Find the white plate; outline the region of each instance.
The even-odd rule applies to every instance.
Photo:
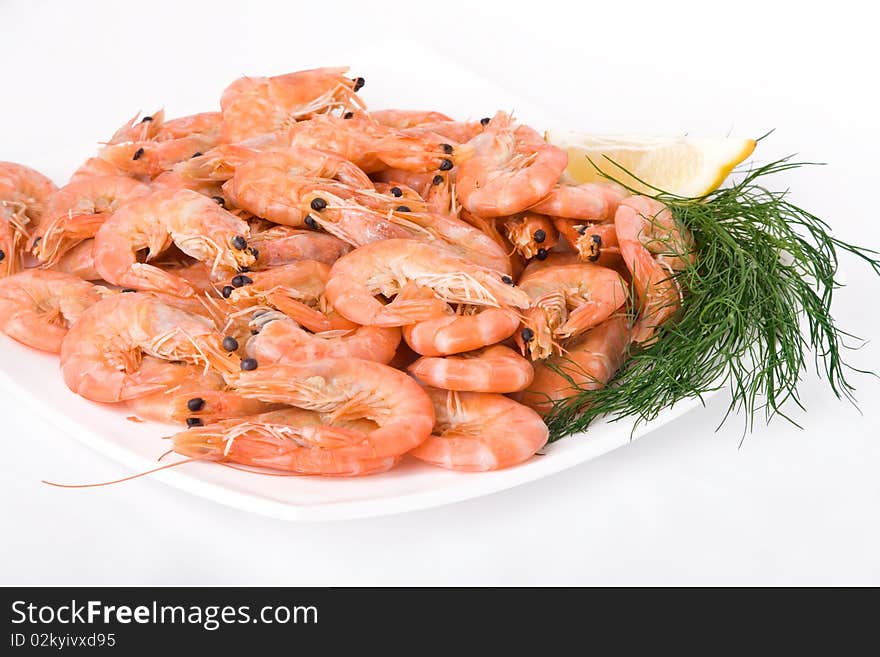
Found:
[[[700,404],[696,399],[678,404],[632,433],[630,422],[598,422],[585,434],[570,437],[547,447],[544,454],[505,471],[474,474],[450,472],[409,459],[390,472],[363,478],[268,477],[195,462],[149,475],[179,489],[239,509],[288,520],[317,521],[383,515],[437,506],[486,495],[545,477],[602,455],[673,420]],[[135,423],[125,419],[131,414],[126,408],[92,403],[71,393],[62,381],[55,356],[33,351],[0,334],[0,386],[64,433],[139,473],[157,466],[156,458],[168,449],[168,442],[159,439],[178,430],[173,426],[153,423]],[[356,73],[368,79],[363,95],[371,107],[437,108],[459,118],[478,118],[499,108],[515,111],[518,117],[540,128],[553,126],[548,113],[465,70],[448,59],[412,44],[386,44],[356,58]],[[71,171],[89,153],[77,153],[42,170]],[[208,98],[203,105],[210,108],[216,100]],[[394,55],[407,51],[405,62]],[[444,70],[443,76],[425,73]],[[38,159],[28,163],[40,167]]]

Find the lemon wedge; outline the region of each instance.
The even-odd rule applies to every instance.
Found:
[[[567,172],[572,181],[578,183],[604,180],[597,168],[625,184],[642,192],[656,191],[639,182],[637,178],[663,191],[687,197],[700,197],[718,188],[733,169],[753,152],[756,143],[754,139],[726,138],[599,136],[573,131],[548,131],[545,136],[548,142],[566,150],[569,156]],[[632,173],[628,175],[620,167]]]

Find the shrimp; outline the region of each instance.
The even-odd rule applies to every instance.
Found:
[[[34,253],[41,262],[55,263],[68,251],[82,241],[94,237],[103,222],[122,204],[131,199],[146,196],[149,192],[148,186],[126,176],[94,176],[70,183],[54,192],[49,199],[46,210],[38,228],[33,235]]]
[[[70,328],[90,306],[101,300],[108,292],[105,288],[97,286],[71,275],[53,271],[31,269],[0,280],[0,329],[10,337],[32,348],[59,354],[62,341]]]
[[[173,243],[186,254],[211,266],[212,273],[235,271],[253,264],[254,256],[247,246],[249,227],[247,223],[219,207],[214,201],[190,190],[158,190],[147,196],[127,203],[102,225],[95,238],[95,266],[103,279],[113,284],[144,290],[162,291],[186,297],[194,293],[193,287],[183,279],[152,265],[138,261],[138,251],[147,248],[147,260],[155,258]]]
[[[501,345],[494,345],[480,350],[452,356],[440,357],[422,357],[409,366],[408,370],[414,377],[428,385],[446,390],[450,390],[495,393],[511,393],[525,389],[533,381],[534,369],[531,363],[508,347]]]
[[[9,162],[0,162],[0,277],[11,275],[20,270],[22,265],[22,255],[21,250],[27,239],[29,228],[40,221],[51,195],[57,188],[52,181],[35,170],[20,164]]]
[[[212,148],[216,142],[213,137],[202,135],[192,135],[192,136],[164,141],[135,142],[106,146],[99,152],[98,157],[105,160],[118,170],[129,176],[148,181],[171,169],[178,163],[189,159]]]
[[[568,157],[564,150],[546,143],[537,132],[524,125],[514,128],[511,117],[499,111],[484,131],[461,148],[456,189],[457,198],[468,212],[487,217],[508,216],[527,210],[550,194],[567,165]]]
[[[578,185],[560,184],[556,185],[547,197],[530,208],[534,212],[564,218],[598,222],[611,221],[621,201],[629,195],[628,191],[617,183],[586,183]]]
[[[453,120],[451,118],[439,112],[433,111],[409,110],[400,110],[391,109],[387,110],[369,111],[368,116],[381,125],[398,129],[404,129],[437,122],[448,122]]]
[[[253,323],[261,325],[259,332],[248,340],[246,350],[248,355],[262,364],[281,364],[292,365],[321,358],[355,358],[388,364],[394,357],[401,338],[400,330],[396,327],[359,326],[353,329],[311,333],[303,329],[295,322],[289,319],[272,317],[270,312],[255,319]],[[264,321],[268,315],[270,321]]]
[[[304,230],[283,226],[274,227],[252,234],[249,243],[257,259],[252,268],[257,269],[268,269],[302,260],[313,260],[330,265],[343,255],[352,249],[351,245],[332,235],[311,230]]]
[[[252,399],[246,399],[229,389],[222,376],[215,372],[205,372],[203,368],[188,364],[166,368],[174,379],[167,388],[158,392],[134,398],[127,402],[130,409],[139,417],[149,420],[172,423],[185,423],[189,426],[197,426],[229,418],[244,417],[274,410],[278,406]]]
[[[228,378],[236,391],[244,397],[293,406],[320,413],[323,422],[297,435],[301,447],[307,452],[313,450],[339,450],[342,455],[370,459],[400,456],[423,442],[430,434],[434,424],[434,414],[431,402],[421,386],[404,373],[379,363],[351,358],[327,358],[294,365],[277,365],[257,368]],[[348,422],[358,423],[353,426],[344,426]]]
[[[287,135],[287,143],[291,146],[317,148],[334,152],[349,160],[367,173],[373,173],[386,168],[392,168],[416,172],[447,171],[453,167],[453,146],[432,136],[428,137],[408,134],[402,131],[380,125],[366,118],[356,117],[347,120],[328,115],[325,115],[293,125]]]
[[[554,217],[553,223],[559,233],[578,255],[580,260],[595,263],[603,266],[615,268],[622,263],[616,229],[614,223],[585,223],[569,219]]]
[[[416,352],[424,356],[443,356],[471,351],[503,341],[514,334],[520,323],[519,315],[509,309],[486,307],[479,309],[472,307],[461,307],[465,310],[459,314],[447,315],[403,327],[403,335],[407,343]]]
[[[521,215],[507,220],[504,226],[509,240],[517,251],[526,259],[533,258],[537,256],[546,257],[547,253],[558,243],[558,233],[551,219],[547,216],[531,212],[527,212]]]
[[[334,153],[306,148],[287,148],[260,153],[247,162],[236,168],[232,179],[223,186],[224,192],[240,207],[256,215],[284,225],[301,226],[308,213],[308,207],[303,208],[302,197],[304,193],[315,189],[324,190],[333,190],[338,194],[348,194],[349,190],[366,189],[373,190],[373,184],[364,172],[344,158]]]
[[[182,455],[199,459],[236,463],[248,466],[270,468],[295,474],[333,476],[363,476],[387,471],[400,461],[400,457],[370,457],[324,436],[338,432],[346,438],[358,431],[366,433],[375,425],[368,421],[337,420],[325,413],[295,408],[288,408],[244,418],[225,420],[182,432],[172,437],[175,451]],[[317,441],[312,437],[319,431],[321,435]]]
[[[692,258],[692,239],[689,233],[677,223],[672,214],[661,202],[641,196],[634,196],[622,201],[616,213],[614,223],[619,243],[621,255],[632,276],[633,285],[639,298],[639,314],[634,330],[633,342],[644,343],[651,339],[656,329],[670,319],[677,311],[681,304],[679,287],[674,277],[675,273],[684,269]]]
[[[627,286],[618,273],[608,268],[584,263],[544,268],[534,270],[520,279],[519,286],[531,298],[531,305],[523,320],[524,328],[517,337],[517,341],[524,354],[528,352],[533,359],[542,359],[549,356],[558,338],[566,338],[591,328],[609,317],[626,303],[628,296]]]
[[[512,307],[524,308],[528,306],[528,295],[513,285],[512,279],[493,270],[473,264],[441,247],[412,240],[391,239],[365,245],[340,258],[331,268],[330,277],[325,289],[325,296],[340,314],[361,325],[401,326],[445,315],[446,302],[503,308]],[[375,297],[380,294],[391,298],[405,289],[419,291],[418,299],[408,294],[385,305]]]
[[[157,392],[175,385],[179,376],[178,365],[165,361],[181,361],[202,366],[227,375],[239,368],[238,356],[222,348],[223,336],[209,319],[169,306],[151,294],[129,293],[111,296],[90,306],[71,327],[61,345],[61,369],[65,382],[72,391],[92,401],[105,402],[118,402]]]
[[[96,157],[91,157],[78,167],[71,176],[69,183],[79,182],[92,177],[101,176],[110,176],[129,175],[109,161]]]
[[[228,301],[239,307],[250,307],[256,304],[258,308],[275,309],[315,332],[354,329],[356,325],[337,314],[323,296],[330,270],[328,265],[315,261],[303,260],[264,271],[250,273],[249,278],[251,282],[230,292]]]
[[[86,281],[97,281],[101,279],[101,275],[96,270],[94,264],[94,239],[87,239],[71,249],[56,262],[52,267],[53,270],[60,272],[69,274]]]
[[[565,344],[564,353],[550,356],[547,360],[536,363],[534,380],[525,390],[514,397],[543,415],[552,410],[554,403],[572,397],[581,391],[599,389],[609,382],[623,364],[629,347],[631,334],[626,316],[616,315]]]
[[[414,457],[440,467],[463,471],[488,471],[509,467],[526,461],[547,443],[549,431],[539,415],[525,406],[499,394],[440,390],[428,388],[427,392],[433,404],[436,417],[435,430],[427,440],[410,452]]]
[[[349,109],[363,108],[364,104],[355,93],[363,84],[363,78],[349,79],[344,76],[348,68],[319,68],[270,77],[243,77],[230,84],[224,91],[221,98],[223,142],[234,143],[262,134],[277,132],[303,119],[338,108]]]
[[[314,222],[332,234],[356,246],[394,238],[413,239],[442,246],[459,256],[467,259],[476,264],[508,274],[512,273],[510,261],[506,252],[494,240],[469,224],[454,217],[430,212],[413,212],[408,206],[382,212],[368,208],[353,200],[348,200],[323,191],[306,194],[302,202],[311,208],[320,208],[309,215]]]

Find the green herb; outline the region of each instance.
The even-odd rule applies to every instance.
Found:
[[[801,407],[796,389],[811,357],[837,396],[852,399],[853,388],[846,376],[850,367],[844,362],[845,338],[853,336],[838,329],[831,314],[832,295],[837,286],[838,250],[858,255],[880,274],[877,252],[848,244],[830,235],[827,223],[786,200],[788,193],[768,190],[761,181],[768,176],[809,164],[792,162],[787,158],[747,171],[741,181],[700,198],[685,198],[658,190],[650,195],[668,205],[677,221],[694,235],[695,261],[675,276],[684,294],[678,315],[658,330],[658,339],[647,347],[633,347],[626,365],[609,385],[596,391],[579,388],[571,397],[557,402],[546,419],[553,440],[584,430],[598,416],[614,420],[633,418],[636,424],[653,419],[664,409],[682,399],[695,398],[722,387],[729,388],[732,398],[722,422],[733,412],[742,412],[749,431],[761,409],[768,421],[777,414],[795,423],[782,409],[788,401]]]

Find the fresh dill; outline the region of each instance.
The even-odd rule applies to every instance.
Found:
[[[742,180],[700,198],[687,198],[656,190],[648,195],[668,205],[676,220],[692,233],[695,259],[675,276],[683,293],[681,308],[672,320],[658,329],[658,339],[647,346],[632,348],[625,365],[609,385],[597,390],[579,389],[568,398],[557,402],[546,418],[552,441],[585,430],[596,417],[604,416],[611,420],[632,419],[636,424],[651,420],[673,403],[727,386],[732,399],[722,422],[732,413],[743,413],[748,431],[761,409],[768,420],[777,415],[794,422],[782,408],[788,402],[801,406],[796,389],[812,355],[817,371],[826,378],[836,396],[852,399],[853,388],[846,376],[849,366],[844,362],[845,338],[853,337],[838,328],[831,314],[832,295],[837,286],[838,252],[855,254],[880,274],[879,253],[843,242],[830,234],[826,222],[787,201],[787,192],[772,191],[762,184],[765,177],[806,165],[786,158],[744,172]]]

